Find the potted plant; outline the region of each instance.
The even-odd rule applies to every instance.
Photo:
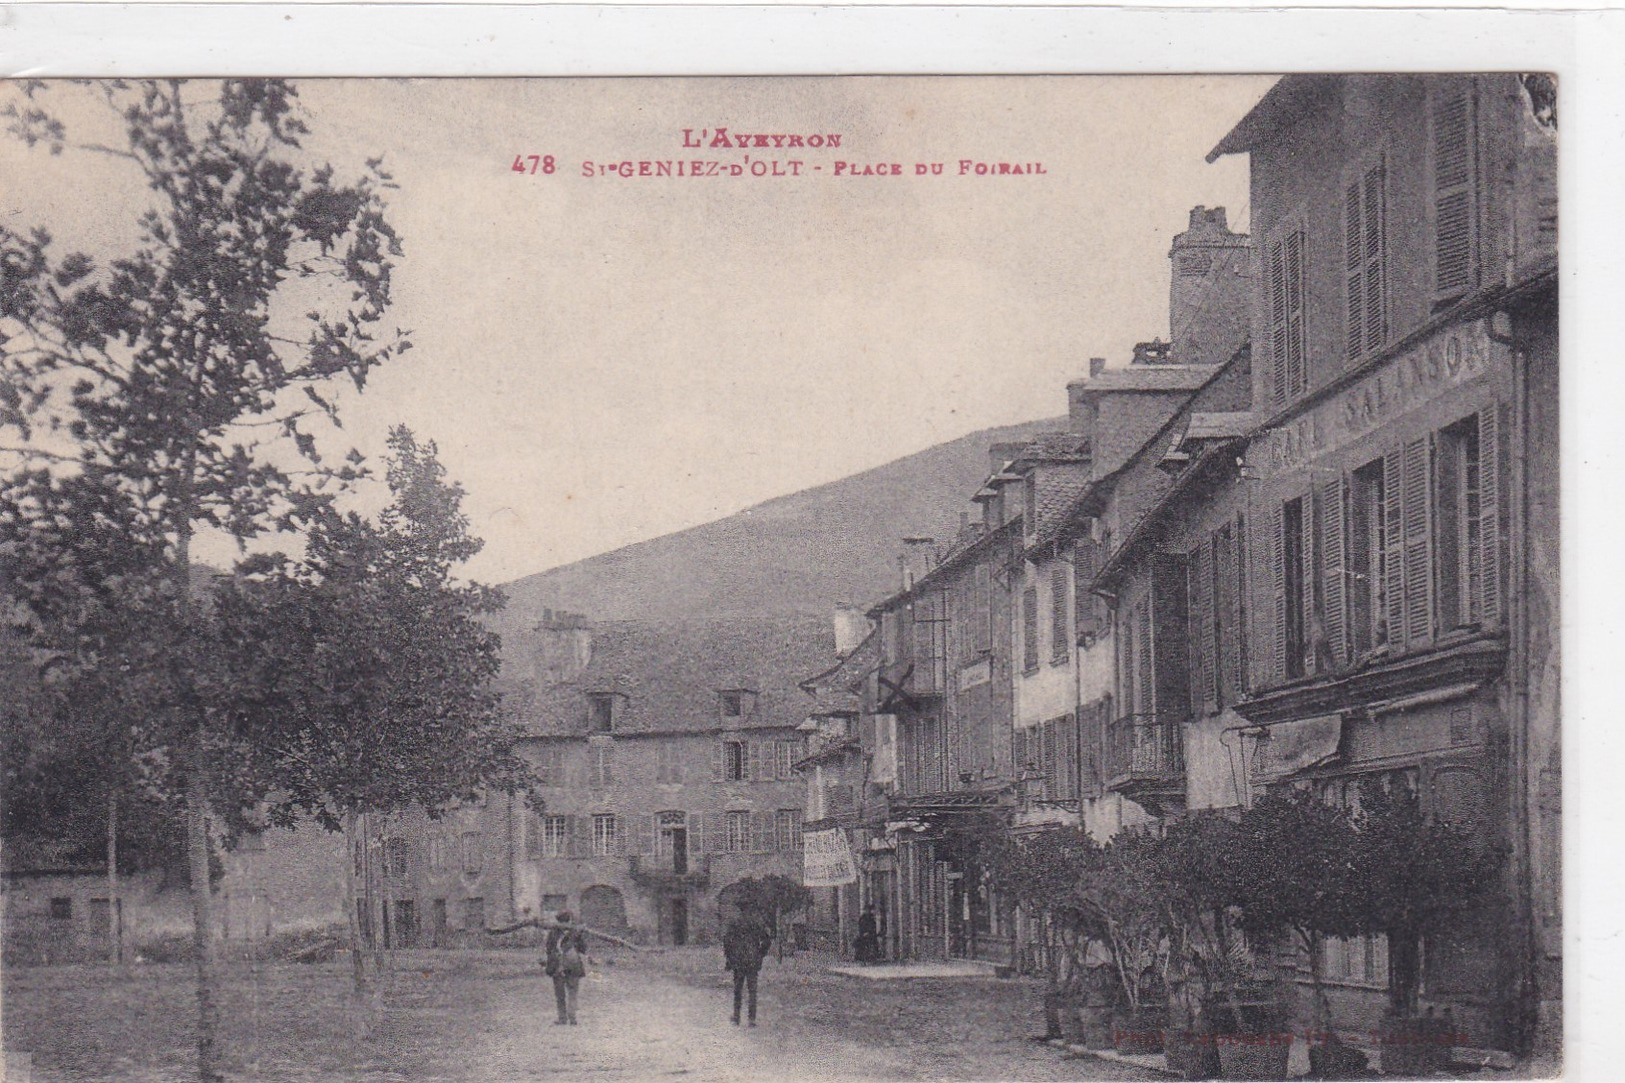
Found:
[[[1358,861],[1364,886],[1370,928],[1387,936],[1389,959],[1389,1005],[1379,1032],[1383,1074],[1416,1077],[1444,1068],[1454,1041],[1452,1019],[1419,1009],[1422,937],[1439,929],[1452,915],[1481,902],[1496,878],[1500,860],[1484,839],[1445,820],[1425,818],[1418,797],[1404,786],[1384,786],[1374,781],[1363,787],[1357,826]]]
[[[1209,1001],[1219,1004],[1253,972],[1253,959],[1244,937],[1236,926],[1226,893],[1226,863],[1235,854],[1238,827],[1233,820],[1219,813],[1196,814],[1170,824],[1156,851],[1158,884],[1169,930],[1168,1024],[1164,1031],[1164,1049],[1170,1069],[1188,1080],[1218,1079],[1221,1069],[1209,1012],[1202,1007]],[[1228,1016],[1233,1028],[1239,1029],[1240,1005],[1224,1004],[1220,1013]]]
[[[1156,860],[1157,839],[1141,832],[1125,832],[1096,855],[1079,890],[1084,908],[1093,913],[1102,933],[1118,983],[1120,1009],[1113,1021],[1113,1045],[1121,1053],[1162,1053],[1169,952],[1168,926],[1159,890]]]

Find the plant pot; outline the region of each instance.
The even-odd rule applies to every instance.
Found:
[[[1164,1033],[1164,1047],[1169,1069],[1187,1080],[1212,1080],[1220,1077],[1221,1067],[1214,1035],[1205,1030],[1171,1029]]]
[[[1044,1035],[1046,1039],[1051,1039],[1064,1037],[1062,1022],[1069,1000],[1066,995],[1058,992],[1045,992],[1043,999],[1044,1025],[1045,1023]]]
[[[1343,1042],[1334,1040],[1329,1042],[1309,1044],[1308,1051],[1310,1070],[1307,1078],[1318,1080],[1345,1080],[1367,1078],[1370,1072],[1369,1059],[1365,1053]]]
[[[1443,1071],[1448,1067],[1450,1050],[1455,1041],[1451,1020],[1432,1016],[1401,1016],[1389,1011],[1384,1014],[1379,1034],[1380,1044],[1381,1071],[1384,1076],[1419,1078]]]
[[[1156,1054],[1164,1051],[1163,1031],[1166,1023],[1165,1013],[1143,1007],[1139,1010],[1115,1013],[1113,1020],[1113,1048],[1120,1054]]]
[[[1283,1081],[1288,1080],[1288,1062],[1291,1036],[1277,1032],[1257,1034],[1246,1033],[1219,1035],[1216,1039],[1222,1080]]]

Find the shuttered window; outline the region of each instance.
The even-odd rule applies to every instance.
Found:
[[[589,786],[596,788],[604,788],[614,781],[613,760],[613,746],[608,738],[591,738],[589,750]]]
[[[1136,709],[1139,714],[1148,715],[1154,711],[1153,674],[1151,659],[1152,638],[1151,629],[1151,613],[1149,599],[1140,602],[1137,633],[1136,680]]]
[[[1277,404],[1283,404],[1303,392],[1307,386],[1305,329],[1304,232],[1301,226],[1295,225],[1282,230],[1267,248],[1265,264],[1267,305],[1269,318],[1272,385],[1272,399]]]
[[[1136,709],[1134,682],[1134,657],[1136,612],[1131,609],[1122,613],[1120,631],[1116,638],[1118,642],[1118,663],[1119,675],[1118,686],[1125,715],[1132,715]]]
[[[1189,610],[1190,626],[1189,636],[1190,672],[1192,679],[1191,702],[1198,711],[1205,714],[1213,712],[1218,706],[1215,682],[1217,632],[1214,599],[1215,574],[1211,540],[1205,540],[1194,549],[1187,563],[1190,604]]]
[[[1050,660],[1053,665],[1066,662],[1070,656],[1070,642],[1072,635],[1068,600],[1069,588],[1066,563],[1057,559],[1050,567],[1051,636]]]
[[[1245,666],[1240,573],[1240,522],[1226,524],[1213,534],[1213,581],[1211,591],[1214,613],[1209,635],[1216,673],[1213,682],[1217,708],[1227,706],[1239,700],[1244,684],[1242,670]]]
[[[990,652],[992,645],[993,613],[992,577],[990,565],[978,564],[974,571],[974,603],[971,617],[974,627],[973,639],[975,650],[979,653]]]
[[[1384,529],[1384,462],[1378,459],[1354,472],[1349,487],[1349,524],[1347,540],[1347,620],[1351,654],[1356,659],[1386,643],[1387,635]]]
[[[1381,348],[1387,340],[1386,290],[1386,267],[1385,165],[1380,157],[1376,163],[1363,169],[1347,186],[1345,196],[1346,350],[1349,361],[1357,360]]]
[[[1280,512],[1274,548],[1277,586],[1277,623],[1275,653],[1279,667],[1277,674],[1281,679],[1304,677],[1306,669],[1305,617],[1308,610],[1308,593],[1305,589],[1310,556],[1305,541],[1305,503],[1300,497],[1284,502]]]
[[[1449,301],[1477,285],[1477,190],[1476,133],[1471,79],[1451,79],[1437,84],[1432,109],[1432,145],[1434,184],[1435,286],[1437,302]]]
[[[1431,640],[1433,629],[1433,549],[1431,482],[1431,458],[1432,440],[1430,436],[1408,442],[1404,447],[1402,467],[1404,539],[1402,557],[1405,585],[1405,635],[1408,648]]]
[[[1435,515],[1436,525],[1439,627],[1443,630],[1496,623],[1500,617],[1500,546],[1502,535],[1499,514],[1501,488],[1498,408],[1491,406],[1440,431],[1437,438]]]

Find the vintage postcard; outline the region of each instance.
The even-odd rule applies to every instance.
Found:
[[[1566,100],[1550,70],[1269,74],[13,79],[0,87],[0,561],[5,1079],[1250,1079],[1548,1075],[1561,1071],[1564,991],[1559,661],[1558,150]]]

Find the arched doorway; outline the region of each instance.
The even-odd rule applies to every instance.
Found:
[[[623,895],[619,889],[606,885],[595,885],[582,890],[580,922],[590,928],[606,931],[624,930],[628,925]]]

